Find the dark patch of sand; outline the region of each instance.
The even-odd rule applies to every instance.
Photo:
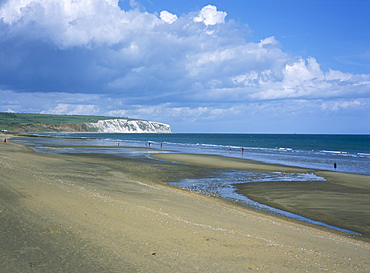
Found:
[[[242,194],[253,200],[273,207],[332,225],[358,232],[370,237],[370,190],[327,182],[276,182],[254,183],[235,184],[238,193]]]

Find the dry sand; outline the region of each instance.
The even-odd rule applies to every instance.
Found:
[[[206,175],[210,168],[146,160],[121,159],[110,156],[88,155],[51,155],[35,153],[24,147],[9,142],[0,145],[0,272],[258,272],[368,272],[370,265],[370,243],[349,236],[297,223],[218,200],[169,186],[160,182],[192,176]]]

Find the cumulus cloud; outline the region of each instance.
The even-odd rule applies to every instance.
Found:
[[[182,117],[197,121],[223,118],[244,117],[246,108],[251,113],[263,105],[283,111],[284,107],[271,107],[279,101],[305,101],[306,103],[295,103],[297,110],[312,101],[323,100],[333,101],[314,108],[323,111],[338,111],[366,105],[370,92],[370,75],[357,75],[334,70],[323,71],[315,58],[295,56],[286,53],[276,37],[267,37],[258,42],[252,42],[243,37],[246,29],[226,19],[227,13],[210,4],[195,12],[179,16],[163,10],[159,16],[135,8],[124,11],[118,5],[118,0],[9,0],[0,6],[0,86],[0,91],[14,94],[44,94],[44,99],[38,102],[30,97],[28,102],[20,100],[0,104],[0,111],[25,108],[31,111],[61,113],[107,114],[122,113],[142,118],[157,117],[161,120],[170,122]],[[138,4],[133,0],[131,6]]]
[[[206,25],[208,26],[211,25],[215,25],[217,24],[224,23],[225,18],[227,14],[226,12],[218,11],[217,12],[217,7],[216,7],[212,5],[208,5],[204,7],[203,7],[198,16],[194,18],[194,21],[197,22],[202,22]]]
[[[161,21],[156,16],[134,10],[126,12],[120,9],[118,5],[118,0],[94,0],[96,1],[82,0],[75,1],[67,0],[26,0],[22,1],[14,0],[10,0],[0,9],[0,18],[9,26],[8,30],[12,35],[17,34],[21,35],[28,31],[28,38],[49,40],[60,48],[65,48],[73,46],[112,45],[129,39],[130,34],[135,31],[149,29]]]
[[[160,18],[164,21],[171,24],[177,20],[178,19],[177,15],[171,13],[167,11],[162,11],[160,14]]]

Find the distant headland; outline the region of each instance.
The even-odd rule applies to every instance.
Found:
[[[110,133],[171,133],[170,125],[158,122],[122,117],[91,116],[79,115],[62,115],[40,114],[18,113],[10,113],[0,112],[0,130],[4,132],[19,133],[60,132],[87,132]]]

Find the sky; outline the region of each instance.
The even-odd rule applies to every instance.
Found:
[[[185,1],[157,0],[0,0],[0,112],[84,115],[96,115],[137,118],[170,124],[173,132],[204,133],[301,133],[324,134],[370,134],[370,0],[190,0]]]

